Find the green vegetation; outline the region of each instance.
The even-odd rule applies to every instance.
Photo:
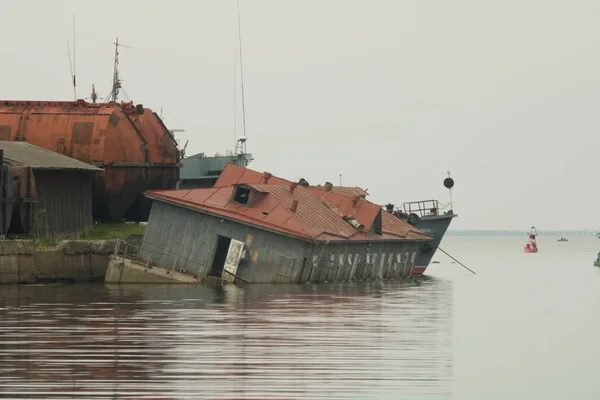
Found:
[[[91,240],[101,240],[122,239],[126,239],[131,235],[141,235],[145,234],[146,224],[131,223],[99,223],[97,224],[93,224],[91,232],[82,239]]]
[[[80,239],[83,240],[105,240],[126,239],[131,235],[141,235],[145,234],[146,224],[127,223],[97,223],[99,224],[93,223],[91,232]],[[36,250],[51,250],[56,248],[61,240],[40,234],[18,235],[11,235],[10,239],[19,240],[33,240],[34,244]]]
[[[50,250],[55,249],[58,245],[59,241],[56,239],[49,237],[34,237],[33,239],[33,243],[36,250]]]

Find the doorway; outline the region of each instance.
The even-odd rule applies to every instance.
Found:
[[[231,242],[231,238],[224,237],[217,234],[217,244],[216,249],[211,268],[209,275],[212,276],[221,277]]]

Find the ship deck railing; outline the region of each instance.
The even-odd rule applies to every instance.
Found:
[[[135,245],[118,238],[113,255],[116,257],[120,257],[135,262],[148,268],[158,267],[173,271],[177,271],[191,276],[195,278],[199,278],[199,270],[205,268],[205,265],[201,263],[181,256],[151,243],[144,241],[141,246]],[[168,266],[158,264],[149,257],[142,257],[141,254],[143,245],[150,246],[156,249],[162,255],[166,255],[173,258],[173,264]],[[195,265],[195,272],[191,273],[182,268],[177,269],[178,264],[181,265],[181,261],[185,261],[187,265],[191,264]]]
[[[407,202],[403,203],[404,212],[408,215],[412,214],[416,214],[420,217],[429,216],[435,216],[440,214],[439,202],[436,200],[424,200],[422,201]]]

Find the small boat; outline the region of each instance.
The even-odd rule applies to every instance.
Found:
[[[600,267],[600,251],[597,256],[597,258],[594,262],[594,266]]]
[[[532,226],[530,232],[528,233],[529,237],[529,239],[527,243],[524,248],[524,252],[527,253],[537,253],[538,249],[536,239],[537,233],[536,228]]]
[[[561,242],[568,242],[568,239],[567,239],[563,237],[562,237],[556,241]]]

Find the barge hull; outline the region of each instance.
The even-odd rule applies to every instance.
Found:
[[[423,216],[414,226],[427,235],[434,238],[428,243],[431,247],[428,252],[427,246],[421,246],[420,250],[417,254],[414,268],[412,272],[412,276],[419,276],[424,274],[438,248],[440,243],[446,232],[452,220],[457,215],[453,214],[445,214],[437,216]]]

